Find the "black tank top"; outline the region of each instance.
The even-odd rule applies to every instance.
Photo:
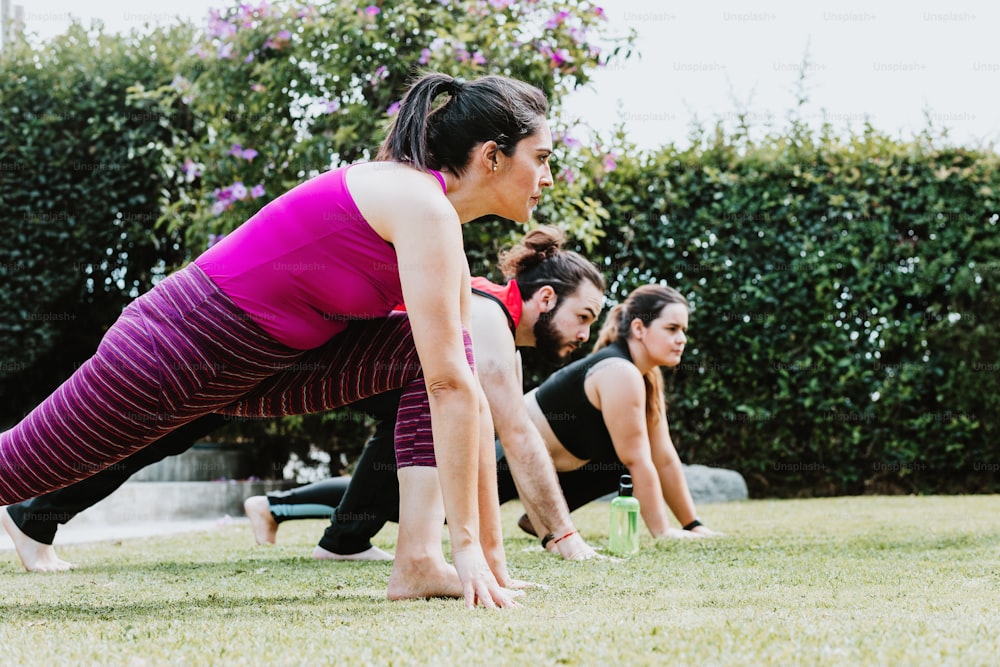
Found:
[[[535,394],[537,402],[557,438],[572,455],[583,460],[606,459],[609,455],[614,457],[613,443],[600,411],[587,399],[584,384],[588,371],[598,363],[608,358],[619,358],[632,362],[631,357],[624,343],[616,342],[559,370],[542,383]]]

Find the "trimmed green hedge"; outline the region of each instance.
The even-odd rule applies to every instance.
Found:
[[[165,116],[130,97],[130,88],[137,83],[154,86],[170,83],[174,61],[184,48],[155,34],[139,39],[102,35],[93,38],[76,25],[67,34],[36,51],[16,42],[5,51],[0,79],[0,223],[3,233],[0,248],[0,424],[10,423],[45,396],[93,352],[104,330],[135,295],[148,289],[155,275],[184,256],[180,238],[155,232],[169,184],[163,169],[163,152],[185,128],[182,115]]]
[[[753,144],[741,136],[717,135],[686,151],[669,146],[649,155],[623,159],[588,194],[601,201],[612,221],[594,251],[615,279],[615,295],[657,278],[687,293],[693,307],[689,347],[671,382],[671,428],[686,461],[737,468],[746,476],[753,495],[826,494],[914,491],[998,491],[997,415],[1000,411],[996,334],[990,327],[1000,316],[1000,246],[998,223],[1000,179],[996,154],[959,148],[936,148],[926,139],[901,144],[873,131],[843,140],[794,125],[788,135]]]

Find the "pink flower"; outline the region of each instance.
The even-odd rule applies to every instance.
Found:
[[[257,198],[261,197],[265,195],[265,188],[263,184],[257,184],[251,189],[250,193],[253,198]]]
[[[418,60],[419,64],[426,65],[429,61],[432,54],[431,50],[428,48],[423,48],[420,53],[420,57]]]
[[[259,83],[255,83],[250,86],[250,87],[252,91],[259,93],[263,92],[267,89],[266,88],[265,86]]]
[[[489,0],[489,4],[496,9],[504,9],[511,5],[514,0]]]
[[[386,111],[387,115],[391,117],[396,115],[399,111],[400,107],[400,101],[396,101],[389,105]]]
[[[472,55],[472,64],[477,65],[482,65],[486,63],[486,59],[481,52],[477,51]]]
[[[366,15],[370,18],[372,18],[381,13],[381,9],[374,5],[369,5],[364,10]]]
[[[210,209],[211,213],[215,215],[219,215],[225,211],[230,205],[225,201],[220,200],[213,203]]]
[[[232,58],[232,54],[234,46],[230,41],[219,46],[217,52],[217,57],[220,59],[228,59]]]

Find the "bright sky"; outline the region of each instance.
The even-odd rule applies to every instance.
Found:
[[[866,117],[879,130],[907,138],[925,128],[927,115],[936,127],[949,127],[952,141],[968,145],[1000,142],[1000,51],[996,47],[996,29],[1000,24],[1000,3],[990,0],[890,2],[762,0],[758,2],[731,0],[702,3],[669,0],[599,0],[615,32],[637,31],[640,57],[598,73],[592,89],[576,92],[563,103],[569,113],[584,117],[593,127],[606,132],[622,121],[630,138],[645,149],[669,143],[685,144],[691,120],[696,116],[709,124],[719,117],[731,123],[738,109],[746,110],[752,126],[772,124],[781,129],[796,100],[795,84],[803,58],[808,51],[810,65],[806,81],[810,101],[803,114],[817,123],[824,112],[835,128],[859,128]],[[144,23],[168,23],[179,15],[201,23],[210,7],[228,4],[220,0],[177,0],[143,5],[133,0],[10,0],[24,6],[27,27],[45,37],[60,33],[68,25],[68,16],[101,19],[110,30],[141,28]]]

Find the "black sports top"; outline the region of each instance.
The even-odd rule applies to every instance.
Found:
[[[605,459],[608,454],[614,456],[613,443],[600,411],[587,399],[584,384],[588,371],[598,363],[608,358],[620,358],[632,362],[627,346],[623,343],[615,342],[598,351],[572,363],[553,374],[538,387],[535,396],[538,404],[557,438],[573,456],[583,460]]]

